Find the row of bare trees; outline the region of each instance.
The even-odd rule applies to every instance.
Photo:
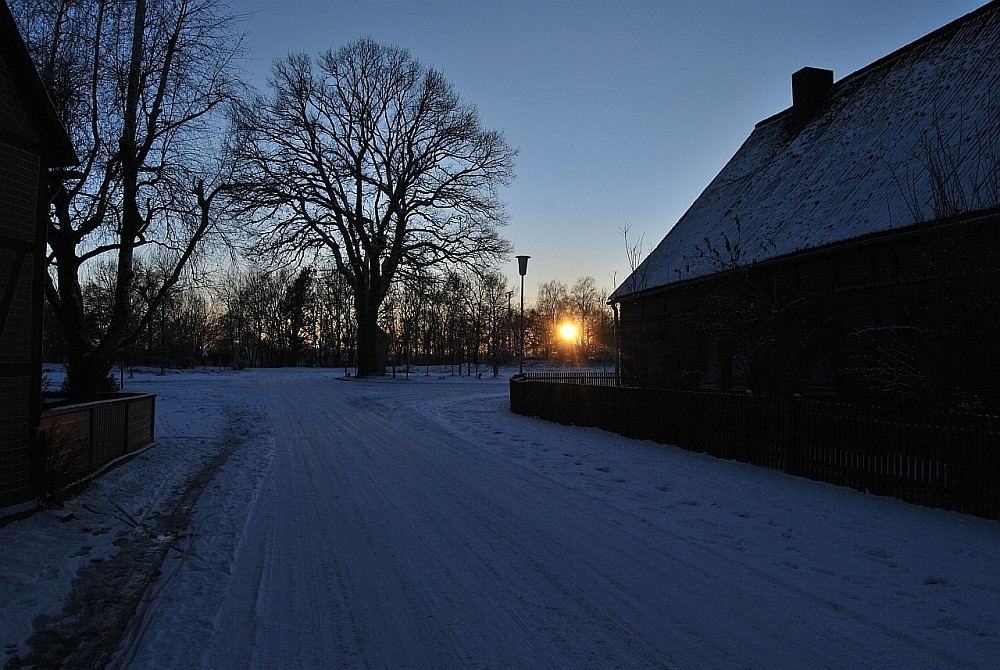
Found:
[[[484,365],[488,367],[512,361],[520,356],[520,317],[517,305],[519,298],[514,288],[502,274],[493,271],[480,275],[452,272],[441,282],[402,286],[387,298],[384,320],[395,361],[405,363],[466,365],[467,372]],[[594,279],[588,276],[579,279],[570,287],[555,279],[540,285],[535,300],[525,309],[524,355],[555,361],[569,361],[577,363],[611,363],[614,350],[614,334],[610,310],[605,301],[606,291],[598,290]],[[560,334],[560,326],[571,323],[575,334],[570,341]]]
[[[359,374],[382,374],[379,322],[394,292],[426,292],[422,285],[442,285],[471,268],[493,268],[511,249],[499,233],[507,218],[498,192],[512,180],[515,151],[498,132],[483,128],[476,107],[462,101],[440,72],[420,64],[407,51],[364,39],[319,55],[292,54],[274,63],[268,92],[257,92],[243,82],[237,65],[244,56],[240,20],[223,0],[11,0],[11,10],[82,162],[74,173],[52,174],[47,300],[63,334],[69,393],[78,400],[94,398],[122,352],[148,349],[157,331],[164,350],[181,287],[207,267],[205,256],[221,248],[254,252],[253,266],[266,269],[235,284],[246,290],[225,297],[234,345],[249,346],[242,330],[255,329],[255,351],[232,352],[271,363],[300,358],[297,320],[313,317],[289,311],[305,293],[290,293],[265,322],[234,315],[290,278],[278,268],[329,267],[350,298],[336,315],[314,308],[319,323],[350,315]],[[321,349],[335,352],[346,347],[341,336]],[[408,339],[417,333],[393,328],[392,335]],[[288,333],[269,332],[279,321]],[[389,322],[409,323],[403,312]],[[300,274],[302,290],[312,278]]]
[[[234,269],[213,277],[200,277],[189,273],[176,282],[118,360],[124,364],[168,367],[213,366],[356,366],[357,333],[351,289],[332,266],[308,266],[300,270],[281,269],[273,271]],[[395,284],[383,304],[379,321],[387,364],[405,370],[415,366],[448,365],[455,371],[471,374],[515,361],[520,354],[518,296],[508,279],[496,270],[478,274],[457,272]],[[610,362],[613,338],[609,311],[592,277],[582,277],[571,288],[556,280],[544,283],[525,312],[526,355],[551,360],[582,362]],[[100,263],[81,285],[91,329],[98,330],[113,308],[114,267]],[[164,268],[138,261],[133,288],[131,323],[147,312],[149,297],[158,293],[167,276]],[[65,357],[65,342],[58,319],[46,319],[45,351],[52,359]],[[573,323],[577,334],[571,342],[559,337],[559,325]]]
[[[607,290],[599,290],[593,277],[585,276],[578,279],[571,287],[557,280],[548,281],[539,286],[535,303],[528,312],[526,327],[526,350],[544,358],[570,358],[580,360],[607,362],[612,361],[614,336],[611,312],[606,303]],[[559,329],[562,324],[571,324],[575,330],[575,335],[569,342]]]

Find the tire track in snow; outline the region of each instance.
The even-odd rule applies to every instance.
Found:
[[[605,555],[587,546],[593,533],[593,517],[582,523],[575,519],[578,502],[563,491],[556,506],[546,480],[526,471],[509,471],[511,462],[495,459],[487,464],[466,441],[457,449],[426,425],[413,425],[420,418],[366,399],[354,402],[341,420],[364,439],[364,445],[344,452],[356,456],[344,467],[368,474],[366,500],[350,508],[360,525],[369,525],[359,543],[370,548],[367,564],[377,563],[379,574],[405,572],[407,566],[385,561],[384,553],[396,558],[384,537],[395,535],[417,566],[431,565],[436,557],[442,567],[421,582],[425,601],[398,603],[418,610],[435,597],[445,608],[462,606],[460,618],[474,630],[468,637],[491,636],[490,644],[474,644],[472,658],[490,665],[537,664],[548,667],[603,667],[627,656],[629,665],[653,667],[670,661],[672,647],[689,647],[682,657],[719,660],[704,644],[693,644],[689,621],[675,620],[672,626],[683,632],[669,645],[662,643],[665,627],[661,609],[649,604],[637,615],[637,588],[630,592],[614,584],[611,573],[633,559],[613,547],[635,545],[634,538],[603,522],[601,530],[613,538],[602,543]],[[411,662],[414,658],[393,656],[379,638],[378,617],[364,623],[362,636],[375,639],[358,652],[369,655],[374,667]],[[441,656],[449,645],[468,645],[455,621],[446,621],[438,629],[420,631],[419,639],[442,638],[433,657],[418,659],[425,663],[447,663]],[[387,522],[384,511],[397,514],[406,503],[430,519],[419,520],[420,533],[412,534]],[[649,562],[631,572],[639,575],[642,589],[654,582],[669,583],[670,576]],[[378,580],[371,574],[352,585],[358,595]],[[495,487],[498,474],[506,487],[517,485],[513,495]],[[404,432],[392,427],[406,417]],[[470,468],[467,461],[478,456],[477,468]],[[628,624],[631,619],[642,619],[641,628]],[[448,469],[448,462],[463,463],[455,470]],[[382,462],[375,456],[392,449]],[[383,590],[376,599],[393,598]],[[562,623],[553,620],[552,613],[558,613]],[[380,485],[389,472],[393,478]],[[419,574],[407,578],[420,582]],[[400,579],[404,590],[408,579]]]

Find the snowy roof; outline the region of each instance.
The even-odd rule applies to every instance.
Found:
[[[993,2],[831,85],[829,93],[814,116],[803,123],[795,105],[759,123],[739,150],[659,244],[611,296],[611,301],[665,285],[712,274],[732,266],[757,262],[804,250],[999,205],[1000,199],[1000,2]]]

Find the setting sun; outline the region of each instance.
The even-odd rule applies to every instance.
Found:
[[[578,328],[573,324],[569,323],[565,323],[559,326],[559,333],[561,338],[569,342],[576,341],[578,334]]]

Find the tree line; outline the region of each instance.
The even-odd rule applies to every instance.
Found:
[[[138,366],[180,368],[204,366],[263,367],[356,367],[357,335],[351,289],[334,267],[309,265],[299,269],[257,270],[241,265],[207,278],[188,273],[172,286],[151,317],[115,361],[127,367]],[[504,274],[494,270],[478,274],[456,271],[418,281],[397,283],[382,305],[379,323],[385,338],[386,366],[412,371],[424,366],[451,366],[452,371],[464,374],[490,373],[495,366],[512,364],[520,358],[519,294]],[[611,313],[593,277],[585,276],[569,286],[555,279],[541,284],[525,312],[525,356],[575,364],[608,365],[613,363],[614,340]],[[99,263],[81,286],[89,321],[97,332],[113,310],[114,267]],[[165,269],[138,261],[129,323],[137,324],[148,311],[148,302],[167,279]],[[44,350],[51,360],[65,358],[65,335],[49,309],[44,336]],[[559,334],[559,325],[573,323],[576,337],[568,341]]]

